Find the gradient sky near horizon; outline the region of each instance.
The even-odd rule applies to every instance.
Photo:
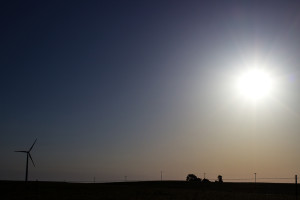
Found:
[[[99,181],[121,181],[126,175],[128,180],[158,180],[162,169],[164,179],[183,179],[191,172],[202,178],[205,171],[207,178],[216,179],[220,173],[225,178],[253,178],[253,172],[259,177],[291,177],[300,173],[300,37],[300,1],[125,1],[2,1],[0,5],[1,43],[0,76],[0,179],[11,180],[24,180],[26,156],[13,151],[28,149],[37,137],[37,143],[31,153],[37,167],[29,166],[29,180],[82,181],[92,181],[94,176]],[[272,95],[255,104],[239,97],[232,85],[238,74],[257,62],[273,76],[276,83]]]

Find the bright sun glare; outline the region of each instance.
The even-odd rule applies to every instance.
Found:
[[[258,100],[263,98],[269,95],[272,89],[273,83],[272,79],[268,73],[262,70],[258,69],[254,69],[244,72],[239,78],[237,84],[238,89],[241,95],[248,99],[253,100]]]

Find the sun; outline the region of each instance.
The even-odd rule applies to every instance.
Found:
[[[237,85],[239,93],[244,97],[251,100],[258,100],[268,96],[271,92],[273,87],[273,81],[269,73],[261,69],[251,69],[241,74],[239,78],[238,77]]]

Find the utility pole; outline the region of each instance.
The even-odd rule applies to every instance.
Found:
[[[296,191],[295,189],[296,193],[295,192],[296,195],[296,200],[297,200],[298,193],[297,180],[297,175],[295,175],[295,181]]]
[[[161,180],[162,182],[162,177],[163,175],[162,174],[163,172],[161,170]]]
[[[255,177],[255,184],[256,182],[256,173],[254,173]]]
[[[206,172],[205,174],[204,172],[204,180],[205,178]]]

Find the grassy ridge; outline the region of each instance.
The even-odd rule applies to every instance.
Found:
[[[193,200],[200,199],[228,199],[232,200],[247,199],[251,200],[266,199],[287,200],[291,199],[295,200],[295,194],[296,186],[293,184],[257,183],[225,183],[221,184],[215,183],[209,183],[205,184],[201,183],[190,183],[182,181],[158,181],[107,183],[98,183],[94,184],[78,183],[46,182],[28,182],[0,181],[1,192],[0,197],[2,199],[43,199],[47,200],[53,199],[70,200],[85,199],[89,200],[112,199],[126,199],[135,200],[146,199],[150,200],[155,199],[162,200],[166,199],[170,200],[189,199]]]

